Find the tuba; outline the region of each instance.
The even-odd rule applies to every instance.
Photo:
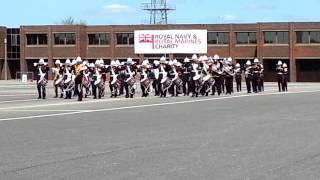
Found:
[[[225,75],[232,76],[234,75],[234,72],[233,72],[231,67],[225,67],[224,70],[224,72],[227,74]]]

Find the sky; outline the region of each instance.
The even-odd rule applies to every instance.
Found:
[[[150,2],[150,0],[18,0],[10,1],[6,0],[1,2],[0,13],[0,26],[15,27],[22,25],[44,25],[59,24],[64,19],[68,17],[72,17],[77,21],[83,21],[88,25],[132,24],[143,24],[148,23],[149,15],[147,12],[141,10],[142,6],[141,3]],[[320,0],[222,0],[218,1],[214,0],[167,0],[169,4],[176,6],[176,11],[168,13],[169,23],[178,24],[205,24],[234,23],[278,22],[313,21],[320,21]]]

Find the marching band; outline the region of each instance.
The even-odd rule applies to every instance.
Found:
[[[210,57],[193,55],[191,59],[186,57],[182,63],[175,59],[167,61],[166,57],[161,57],[161,59],[150,62],[146,58],[140,66],[129,57],[125,63],[118,60],[112,60],[110,65],[106,65],[103,59],[99,59],[92,63],[83,60],[79,57],[72,61],[68,59],[63,63],[58,60],[56,60],[52,69],[53,77],[53,83],[55,98],[59,98],[71,99],[72,95],[77,97],[79,102],[91,95],[94,99],[103,97],[106,93],[105,87],[108,79],[111,97],[114,98],[123,95],[127,98],[133,98],[137,89],[136,82],[139,79],[142,97],[148,97],[153,91],[155,96],[166,97],[169,93],[172,97],[181,95],[194,97],[203,96],[215,95],[216,94],[221,95],[222,93],[229,94],[233,94],[233,83],[235,79],[238,92],[242,91],[242,84],[243,73],[247,89],[247,93],[258,93],[264,91],[264,69],[258,58],[255,58],[252,63],[249,59],[243,68],[239,63],[234,64],[232,58],[221,58],[217,55]],[[38,63],[34,63],[36,70],[37,89],[40,99],[46,99],[46,86],[48,82],[47,78],[49,70],[48,64],[41,58]],[[276,69],[279,91],[287,91],[288,71],[287,64],[278,61]]]

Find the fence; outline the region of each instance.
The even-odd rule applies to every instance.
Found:
[[[19,81],[24,82],[33,81],[34,77],[34,73],[32,72],[16,72],[16,79]]]

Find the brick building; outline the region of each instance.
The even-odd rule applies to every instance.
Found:
[[[16,29],[6,29],[0,26],[0,51],[1,69],[3,73],[4,46],[3,39],[7,35],[8,43],[8,55],[9,77],[14,78],[17,71],[26,72],[32,71],[33,67],[32,64],[42,58],[46,59],[51,66],[56,59],[64,60],[68,58],[72,59],[78,56],[93,61],[98,58],[103,58],[107,63],[112,59],[124,60],[128,57],[131,57],[137,61],[147,58],[151,60],[158,59],[163,55],[134,54],[134,30],[155,30],[178,29],[204,29],[208,30],[208,55],[218,54],[222,57],[231,57],[236,61],[242,64],[247,60],[257,57],[263,62],[265,69],[266,81],[275,81],[275,65],[279,59],[285,62],[289,65],[290,81],[309,82],[320,81],[320,23],[312,23],[303,22],[299,23],[267,23],[245,24],[189,24],[159,25],[123,25],[89,26],[74,25],[74,26],[59,25],[45,26],[22,26]],[[186,56],[190,57],[192,54],[169,54],[171,58],[175,57],[179,60],[183,60]]]

